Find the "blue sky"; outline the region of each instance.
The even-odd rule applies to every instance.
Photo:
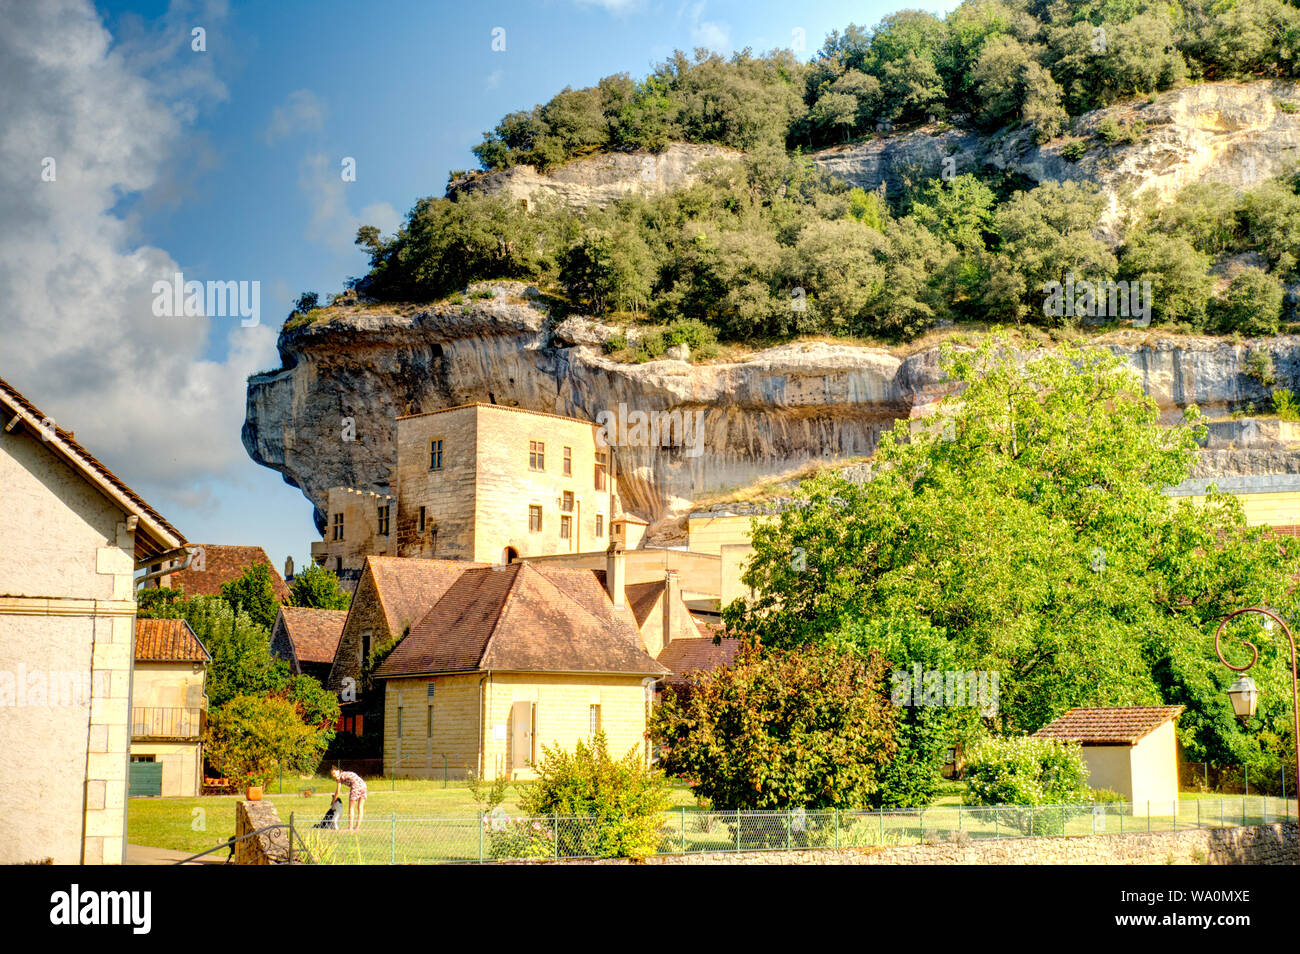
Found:
[[[640,77],[674,50],[794,47],[806,59],[830,31],[852,22],[869,25],[899,7],[894,2],[793,4],[763,0],[688,3],[623,0],[548,0],[536,3],[148,2],[91,4],[89,0],[0,0],[0,248],[0,373],[126,479],[194,542],[262,545],[278,566],[291,553],[300,564],[315,536],[310,504],[275,473],[251,462],[239,443],[246,374],[278,365],[274,336],[298,291],[334,292],[366,265],[350,240],[363,220],[390,232],[419,196],[443,193],[449,170],[476,166],[470,149],[503,114],[619,71]],[[189,279],[261,282],[261,325],[244,329],[236,318],[159,319],[150,313],[151,283],[178,270]],[[356,182],[344,183],[338,171],[345,156],[356,160]],[[56,159],[57,180],[40,181],[41,162]],[[194,27],[204,29],[205,51],[192,50]],[[504,29],[505,51],[491,48],[495,28]],[[911,4],[940,13],[956,4]]]

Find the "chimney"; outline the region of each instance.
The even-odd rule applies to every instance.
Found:
[[[606,586],[615,608],[622,609],[626,607],[625,594],[625,580],[626,574],[625,555],[621,544],[612,543],[607,551],[606,568]]]
[[[672,641],[674,634],[680,623],[680,616],[681,594],[677,570],[666,569],[663,611],[663,634],[662,647],[666,648]]]

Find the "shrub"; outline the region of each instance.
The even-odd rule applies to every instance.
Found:
[[[667,782],[660,773],[647,769],[636,746],[618,761],[609,754],[606,736],[599,732],[588,745],[579,739],[572,754],[560,747],[543,746],[543,760],[535,767],[539,779],[519,799],[520,810],[531,816],[557,816],[558,853],[568,857],[645,857],[658,851],[664,815],[669,803]],[[529,827],[529,837],[536,833]]]
[[[1068,814],[1085,811],[1081,806],[1091,801],[1092,794],[1086,783],[1088,773],[1079,746],[1053,740],[1028,737],[990,738],[972,749],[966,766],[967,804],[1015,806],[1019,809],[1000,814],[1000,819],[1025,833],[1061,830]],[[1040,806],[1062,806],[1056,810],[1045,810]]]
[[[1253,336],[1274,335],[1278,333],[1284,297],[1284,288],[1277,278],[1257,268],[1245,268],[1234,278],[1222,296],[1210,302],[1211,315],[1220,331]]]
[[[1069,143],[1062,148],[1060,152],[1061,157],[1068,161],[1076,163],[1081,160],[1087,151],[1087,144],[1085,140],[1076,140]]]
[[[205,758],[222,774],[250,785],[264,784],[279,767],[310,775],[316,771],[331,734],[326,730],[303,723],[295,703],[283,698],[240,695],[210,713],[203,740]]]
[[[680,689],[668,689],[653,718],[652,738],[662,746],[665,771],[695,779],[695,790],[720,810],[792,808],[819,809],[860,807],[878,789],[884,769],[896,752],[895,713],[884,690],[884,659],[878,652],[860,653],[829,646],[807,646],[786,650],[764,650],[752,645],[742,648],[731,667],[714,670]]]
[[[1250,351],[1247,356],[1244,363],[1244,374],[1265,386],[1272,386],[1276,380],[1276,374],[1274,362],[1270,353],[1261,347]]]
[[[1286,388],[1277,388],[1272,393],[1272,400],[1275,411],[1282,420],[1289,421],[1295,421],[1300,420],[1300,404],[1291,390]]]

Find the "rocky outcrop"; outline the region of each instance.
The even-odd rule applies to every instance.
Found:
[[[625,507],[653,518],[719,494],[819,462],[868,456],[893,420],[920,415],[945,392],[937,347],[902,356],[885,349],[819,342],[793,343],[757,352],[740,361],[697,365],[671,359],[628,365],[607,358],[602,342],[614,329],[586,319],[552,323],[541,304],[520,284],[510,284],[497,299],[423,308],[409,315],[357,309],[281,335],[285,369],[249,378],[243,441],[253,459],[280,472],[315,504],[321,527],[328,488],[339,485],[378,491],[388,490],[395,416],[476,401],[497,403],[595,420],[603,410],[701,412],[698,446],[619,447],[617,455]],[[1171,421],[1190,403],[1219,415],[1266,400],[1270,390],[1243,373],[1249,346],[1206,337],[1159,337],[1130,331],[1102,339],[1131,365]],[[1281,337],[1257,343],[1272,353],[1279,385],[1300,382],[1300,338]],[[1255,448],[1214,451],[1222,455],[1256,454],[1261,460],[1239,466],[1295,469],[1295,455]]]
[[[572,161],[543,173],[528,164],[494,172],[463,177],[450,183],[447,192],[448,197],[478,194],[501,195],[527,203],[529,208],[549,198],[574,208],[603,207],[627,195],[638,194],[648,197],[688,186],[697,180],[700,165],[710,160],[739,158],[742,153],[719,146],[682,143],[674,143],[659,153],[639,152],[610,152]]]

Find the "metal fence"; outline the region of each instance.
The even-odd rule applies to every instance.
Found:
[[[742,811],[716,812],[681,809],[665,813],[659,826],[641,833],[657,855],[822,848],[837,849],[966,842],[977,839],[1140,833],[1267,824],[1296,817],[1294,801],[1268,797],[1225,797],[1133,806],[1125,803],[1033,806],[946,806],[912,810],[850,811]],[[432,864],[603,857],[619,853],[613,847],[633,837],[623,819],[555,816],[536,817],[498,812],[458,817],[368,815],[355,831],[307,828],[301,819],[295,823],[317,864]]]

